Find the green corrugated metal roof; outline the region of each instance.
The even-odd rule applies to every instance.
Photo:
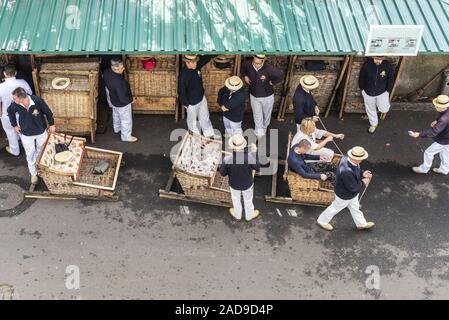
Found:
[[[365,41],[370,24],[421,24],[425,25],[420,53],[449,53],[449,0],[89,0],[0,0],[0,51],[15,53],[50,53],[59,52],[82,53],[125,53],[139,52],[170,53],[191,51],[240,52],[294,53],[301,54],[349,54],[364,51]]]

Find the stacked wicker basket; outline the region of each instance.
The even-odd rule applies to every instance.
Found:
[[[218,91],[224,86],[226,79],[234,74],[234,66],[236,62],[236,56],[226,56],[230,59],[230,64],[227,68],[221,69],[217,68],[212,60],[206,65],[202,68],[201,73],[202,71],[203,85],[205,90],[205,94],[208,104],[209,110],[212,112],[222,112],[218,105],[217,100]]]
[[[99,68],[100,63],[99,59],[85,58],[81,60],[68,58],[53,59],[49,58],[41,58],[40,63],[36,65],[33,71],[33,79],[37,94],[42,96],[50,107],[54,115],[56,127],[58,131],[75,135],[90,135],[93,144],[95,141],[95,137],[97,114],[98,84]],[[58,89],[53,81],[57,78],[68,78],[70,82],[66,88],[62,89]]]
[[[185,195],[188,197],[199,200],[219,202],[226,204],[231,205],[231,199],[229,186],[227,177],[222,177],[219,172],[218,168],[224,153],[220,142],[208,139],[202,136],[187,133],[184,137],[173,165],[175,176],[179,182]],[[192,144],[200,144],[203,151],[206,145],[214,145],[216,151],[212,154],[205,154],[205,157],[211,157],[215,158],[213,164],[207,172],[199,172],[183,167],[182,163],[189,155],[188,153],[192,151]]]
[[[128,56],[126,60],[127,72],[132,93],[137,100],[132,105],[134,113],[153,114],[175,114],[177,109],[177,79],[179,67],[179,57],[176,55],[158,55],[156,56]],[[152,58],[156,60],[156,67],[150,71],[144,69],[143,62]]]
[[[289,91],[287,95],[287,100],[288,106],[287,112],[291,113],[293,112],[292,99],[295,92],[299,84],[300,78],[305,75],[312,75],[316,77],[320,84],[318,88],[313,91],[313,95],[318,105],[321,109],[323,111],[328,104],[332,95],[335,86],[340,72],[340,61],[327,61],[325,70],[317,71],[307,71],[305,68],[305,60],[297,59],[295,63],[292,78],[290,81]]]

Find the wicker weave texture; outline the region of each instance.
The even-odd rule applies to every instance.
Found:
[[[42,97],[47,103],[50,106],[55,117],[64,117],[85,118],[89,118],[93,117],[92,110],[90,103],[90,98],[88,93],[80,92],[75,92],[69,93],[54,91],[47,92],[43,92]]]
[[[143,96],[172,97],[176,97],[177,93],[177,87],[176,76],[175,71],[129,71],[129,81],[133,95],[138,96]]]

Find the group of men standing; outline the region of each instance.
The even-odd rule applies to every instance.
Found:
[[[246,101],[248,97],[244,82],[248,86],[250,103],[253,113],[255,134],[259,140],[265,135],[271,120],[274,101],[274,90],[273,86],[283,81],[284,75],[282,71],[267,63],[265,55],[257,54],[242,63],[241,76],[232,76],[226,79],[223,87],[219,90],[217,101],[223,113],[223,122],[232,154],[225,158],[220,169],[221,174],[229,177],[233,206],[230,211],[233,217],[240,220],[243,212],[241,201],[243,195],[246,220],[251,220],[259,216],[259,211],[254,209],[253,201],[254,183],[254,172],[260,169],[256,145],[251,145],[248,151],[246,139],[242,135],[242,125]],[[4,82],[0,84],[1,122],[8,139],[7,153],[18,157],[20,153],[19,140],[21,140],[25,151],[32,184],[37,183],[36,159],[47,138],[47,132],[56,132],[52,111],[42,98],[34,95],[26,80],[16,79],[17,70],[12,64],[4,68]],[[344,208],[348,207],[359,229],[369,229],[375,225],[371,222],[367,222],[359,208],[359,194],[364,187],[368,185],[372,177],[372,172],[360,170],[360,163],[368,157],[368,153],[363,147],[353,147],[341,161],[339,167],[333,169],[328,166],[308,166],[305,155],[310,148],[310,141],[304,139],[292,146],[291,156],[294,163],[291,167],[309,177],[320,179],[331,179],[335,189],[335,201],[318,217],[318,224],[326,230],[332,230],[330,223],[332,217]],[[179,102],[187,112],[187,126],[190,131],[211,138],[215,138],[213,126],[209,118],[209,112],[202,78],[201,69],[215,56],[183,55],[184,65],[180,73],[178,83]],[[368,132],[373,134],[378,126],[378,110],[384,117],[390,108],[390,96],[393,85],[394,71],[390,63],[381,57],[368,58],[360,70],[359,82],[369,122]],[[119,59],[111,59],[111,66],[103,74],[108,104],[112,108],[114,133],[119,133],[123,142],[136,142],[138,139],[132,135],[132,104],[134,100],[129,84],[123,76],[125,69],[123,61]],[[411,170],[422,175],[430,170],[435,155],[440,153],[441,165],[437,168],[433,168],[433,172],[445,175],[449,174],[449,96],[441,95],[432,101],[439,116],[431,124],[429,129],[421,132],[409,132],[410,137],[432,138],[434,142],[424,153],[424,162]],[[319,87],[318,79],[311,75],[305,75],[301,79],[293,97],[293,104],[296,124],[298,132],[304,120],[317,122],[321,111],[313,95],[313,90]],[[319,156],[314,156],[314,161],[324,160]],[[328,133],[331,136],[345,136]]]

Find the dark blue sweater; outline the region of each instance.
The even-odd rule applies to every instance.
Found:
[[[312,117],[316,115],[315,112],[315,108],[317,104],[312,94],[307,92],[303,89],[301,85],[298,86],[293,97],[293,102],[295,119],[295,123],[299,125],[304,118]]]
[[[288,162],[289,169],[295,172],[304,178],[309,179],[315,179],[317,180],[321,178],[321,174],[312,172],[309,166],[304,160],[320,160],[320,155],[298,154],[291,148],[289,155],[287,162]]]
[[[47,124],[45,118],[45,116],[50,126],[54,125],[54,121],[53,114],[49,107],[41,97],[33,95],[28,96],[34,103],[34,105],[31,105],[28,110],[23,106],[14,102],[7,109],[10,122],[13,127],[18,126],[17,121],[16,114],[20,115],[19,116],[19,124],[22,134],[26,136],[30,136],[39,135],[43,133],[47,128]]]
[[[420,133],[420,137],[427,138],[425,137],[430,137],[436,142],[442,145],[449,145],[449,108],[445,111],[440,113],[437,119],[437,122],[435,126],[430,128],[427,130]]]
[[[394,81],[394,71],[391,63],[385,60],[378,66],[374,62],[372,58],[368,58],[361,68],[359,76],[359,88],[364,91],[370,96],[377,96],[387,91],[390,93],[392,89]]]
[[[363,188],[364,184],[362,180],[363,178],[363,172],[358,165],[356,166],[350,163],[347,156],[344,156],[341,161],[338,169],[336,177],[335,194],[340,198],[344,200],[349,200],[354,198],[360,193]]]
[[[120,107],[124,107],[131,103],[133,100],[131,89],[129,84],[123,76],[123,75],[115,72],[111,69],[106,69],[103,74],[103,78],[106,86],[109,92],[110,99],[113,106],[118,108]]]
[[[183,106],[195,105],[199,103],[203,99],[204,95],[204,90],[201,72],[201,68],[207,64],[214,56],[212,54],[207,56],[201,56],[197,64],[197,69],[188,69],[185,65],[182,69],[179,76],[178,85],[178,93],[180,104]]]
[[[260,164],[257,158],[257,155],[250,154],[246,151],[241,151],[237,152],[233,152],[233,154],[225,157],[220,167],[220,175],[229,177],[229,184],[232,189],[239,190],[247,190],[253,185],[254,181],[252,173],[253,170],[260,170]]]
[[[219,90],[217,100],[219,106],[225,106],[229,111],[224,112],[222,115],[231,121],[235,122],[239,122],[243,121],[244,114],[245,104],[247,94],[244,87],[236,91],[231,94],[231,91],[225,86]]]
[[[250,94],[256,97],[266,97],[270,96],[274,94],[274,90],[273,86],[282,81],[284,77],[283,71],[274,67],[275,66],[270,65],[265,62],[263,66],[257,72],[252,64],[252,60],[248,60],[243,62],[241,68],[241,72],[242,76],[247,76],[250,78],[251,82],[249,86]],[[271,82],[273,85],[270,84],[270,80]]]

